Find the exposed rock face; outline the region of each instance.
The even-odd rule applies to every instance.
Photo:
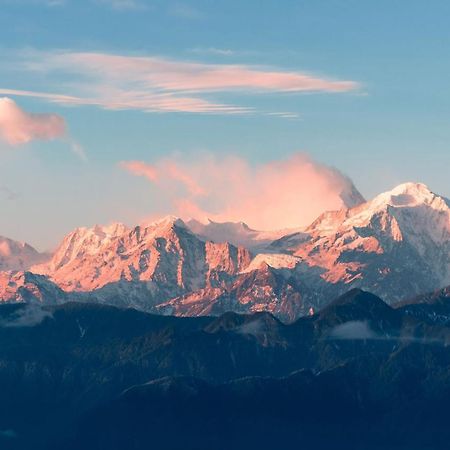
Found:
[[[369,290],[392,303],[450,285],[450,201],[431,192],[424,184],[406,183],[369,201],[349,209],[324,213],[307,228],[285,234],[254,231],[242,223],[206,224],[191,221],[186,224],[180,219],[169,217],[157,222],[132,228],[117,223],[108,227],[80,228],[68,235],[48,263],[34,265],[30,271],[43,276],[34,282],[45,290],[44,301],[60,301],[62,291],[66,299],[96,302],[184,316],[218,314],[228,311],[247,312],[268,311],[287,321],[322,308],[333,298],[352,288]],[[22,294],[14,294],[15,284],[11,274],[2,276],[2,300],[22,300]],[[234,245],[228,241],[243,243],[248,247]],[[53,282],[55,290],[48,287]]]
[[[201,289],[158,305],[157,311],[167,314],[174,314],[182,316],[213,315],[218,315],[228,311],[233,311],[243,313],[270,312],[288,322],[302,315],[306,315],[310,307],[310,301],[313,295],[309,290],[294,274],[284,270],[277,270],[265,264],[257,269],[237,275],[231,284],[223,288]]]
[[[126,297],[139,291],[139,295],[145,294],[149,302],[148,309],[156,302],[200,289],[221,286],[248,265],[251,259],[250,253],[245,248],[238,248],[226,243],[205,242],[196,237],[181,220],[170,217],[145,227],[139,226],[131,229],[119,224],[108,227],[97,227],[90,229],[78,229],[66,237],[49,263],[33,267],[33,271],[46,276],[63,289],[70,292],[98,292],[101,298],[112,296],[111,290],[119,288],[119,292]]]
[[[287,253],[322,271],[321,278],[331,286],[336,286],[336,294],[348,290],[349,286],[370,290],[391,303],[416,294],[450,284],[450,210],[448,200],[433,194],[425,185],[408,183],[399,186],[391,191],[380,195],[371,201],[351,209],[325,213],[306,229],[304,233],[287,236],[273,243],[271,247],[274,251]]]
[[[10,271],[8,272],[0,272],[0,299],[4,302],[38,302],[48,304],[53,304],[66,301],[68,298],[65,292],[56,285],[43,276],[34,274],[30,272],[16,272]]]

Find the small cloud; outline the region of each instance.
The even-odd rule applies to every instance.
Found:
[[[330,338],[340,340],[355,340],[376,339],[379,337],[372,331],[367,322],[359,321],[350,321],[345,323],[338,325],[331,330],[330,334]]]
[[[0,430],[0,437],[6,438],[9,439],[14,439],[18,437],[17,433],[14,430],[8,429],[4,430]]]
[[[197,196],[198,195],[204,195],[205,192],[192,176],[185,170],[177,164],[167,159],[160,163],[158,168],[140,161],[123,161],[119,163],[119,166],[136,176],[143,176],[152,182],[157,183],[161,181],[168,180],[178,182],[186,188],[190,194]]]
[[[6,199],[11,201],[15,200],[19,198],[19,194],[13,191],[6,186],[0,186],[0,194],[2,194]]]
[[[171,15],[186,19],[194,20],[198,20],[204,18],[204,14],[197,9],[189,5],[182,3],[178,3],[173,5],[169,8],[169,12]]]
[[[119,163],[119,167],[120,167],[126,170],[130,173],[136,176],[142,176],[146,178],[152,182],[156,182],[158,178],[158,172],[156,168],[149,164],[147,164],[141,161],[123,161]]]
[[[53,318],[52,314],[48,311],[44,310],[40,305],[28,304],[21,308],[10,317],[7,318],[0,321],[0,326],[5,327],[32,327],[38,325],[43,322],[47,318]]]
[[[67,4],[67,0],[0,0],[0,5],[2,4],[25,5],[32,5],[48,7],[54,7],[63,6]]]
[[[53,7],[65,6],[66,4],[66,0],[47,0],[46,2],[46,6]]]
[[[262,335],[268,331],[265,322],[261,320],[257,319],[249,322],[245,323],[236,329],[236,333],[247,335],[251,335],[255,337],[258,337]]]
[[[189,52],[199,54],[209,54],[223,56],[231,56],[235,54],[235,51],[234,51],[230,49],[224,49],[212,47],[205,48],[197,47],[198,48],[189,49]]]
[[[266,114],[269,116],[274,116],[282,118],[297,119],[301,118],[300,117],[300,115],[296,113],[290,112],[270,112]]]
[[[73,153],[79,157],[82,161],[87,162],[88,159],[85,151],[83,147],[77,142],[70,138],[69,141],[70,146]]]
[[[105,5],[110,7],[115,10],[121,11],[128,10],[138,10],[147,9],[146,5],[136,0],[95,0],[96,3]]]
[[[35,114],[29,113],[20,108],[12,99],[5,97],[0,99],[0,137],[5,141],[12,146],[19,146],[35,140],[51,140],[63,137],[66,132],[66,125],[64,120],[61,116],[54,114]]]

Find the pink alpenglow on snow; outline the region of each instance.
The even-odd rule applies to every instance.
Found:
[[[10,145],[15,146],[26,144],[34,140],[51,140],[63,137],[66,132],[66,125],[63,118],[55,114],[35,114],[29,113],[20,108],[11,98],[0,98],[0,137]]]
[[[188,161],[180,158],[162,159],[151,165],[140,161],[121,162],[120,166],[136,176],[145,176],[154,185],[163,208],[171,207],[171,211],[181,217],[202,220],[209,218],[218,221],[243,221],[258,229],[276,229],[296,227],[308,224],[324,211],[354,206],[365,201],[347,177],[335,169],[313,161],[307,155],[299,153],[287,159],[253,166],[240,157],[230,156],[223,159],[207,154]],[[161,213],[169,212],[164,209]]]

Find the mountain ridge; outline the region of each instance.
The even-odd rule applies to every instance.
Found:
[[[31,276],[4,272],[0,282],[0,298],[4,301],[24,301],[23,296],[41,301],[58,302],[70,299],[109,303],[167,314],[184,315],[221,314],[229,309],[241,312],[269,311],[288,322],[323,308],[329,300],[353,288],[371,291],[393,303],[450,285],[450,201],[435,194],[422,183],[404,183],[366,202],[347,209],[325,212],[308,226],[294,230],[269,232],[254,231],[246,223],[184,221],[176,216],[168,216],[156,221],[132,227],[117,223],[89,228],[77,228],[66,236],[49,261],[31,266],[27,270],[44,277],[17,283],[16,279]],[[232,244],[245,243],[247,247]],[[20,292],[14,294],[15,285]]]

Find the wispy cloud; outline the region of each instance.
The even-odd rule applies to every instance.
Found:
[[[88,0],[84,2],[88,5],[97,4],[106,6],[119,11],[130,10],[140,10],[147,9],[148,5],[144,4],[145,0]],[[0,0],[0,5],[5,4],[34,5],[38,6],[53,7],[64,6],[77,3],[82,3],[84,0]]]
[[[326,339],[335,340],[364,340],[385,341],[389,341],[401,343],[403,342],[427,345],[432,344],[445,344],[447,341],[446,335],[437,335],[432,337],[420,336],[416,336],[408,334],[380,334],[379,332],[375,332],[367,321],[349,321],[335,326],[330,330]]]
[[[330,338],[340,340],[355,340],[376,339],[377,337],[376,333],[372,330],[367,322],[363,321],[350,321],[338,325],[333,328],[330,333]]]
[[[201,54],[209,54],[223,56],[231,56],[237,53],[233,50],[229,49],[225,49],[213,47],[195,47],[197,48],[192,48],[188,50],[190,53]]]
[[[150,164],[140,161],[123,161],[120,166],[135,176],[142,176],[149,180],[153,187],[153,193],[155,213],[171,213],[186,218],[196,218],[203,221],[208,218],[219,221],[246,221],[250,226],[260,229],[277,229],[307,225],[325,210],[335,210],[344,206],[343,193],[351,191],[353,186],[350,180],[335,169],[315,162],[305,154],[298,153],[287,159],[257,165],[253,165],[238,156],[219,157],[208,154],[197,155],[189,159],[178,157],[165,158]]]
[[[0,5],[15,5],[13,6],[22,5],[32,5],[50,7],[55,7],[62,6],[66,5],[68,0],[0,0]]]
[[[140,10],[147,9],[147,6],[143,2],[136,0],[94,0],[95,3],[102,4],[110,7],[115,10],[119,11],[132,10]]]
[[[206,192],[189,172],[174,161],[166,159],[159,162],[157,166],[153,166],[140,161],[123,161],[119,163],[119,166],[136,176],[143,176],[150,181],[158,184],[172,181],[180,183],[183,187],[187,189],[188,193],[194,196],[201,196],[206,195]]]
[[[5,429],[7,430],[0,430],[0,436],[4,438],[13,439],[14,439],[18,437],[18,435],[14,430],[10,429]]]
[[[54,76],[64,92],[43,92],[31,90],[20,90],[13,87],[0,87],[0,93],[7,95],[19,95],[40,97],[49,101],[69,105],[94,105],[109,109],[132,109],[150,112],[182,112],[228,114],[243,114],[256,113],[252,106],[241,106],[215,100],[211,97],[238,92],[247,94],[315,92],[341,93],[358,89],[358,82],[335,80],[294,71],[286,71],[265,67],[236,64],[211,64],[170,59],[153,56],[128,56],[100,53],[62,52],[28,52],[24,53],[18,64],[21,69],[33,73],[45,74],[50,80]]]
[[[0,194],[2,194],[2,196],[8,200],[12,201],[17,199],[19,198],[19,194],[15,192],[6,186],[2,185],[1,187],[0,185]]]
[[[184,19],[195,20],[203,19],[205,16],[203,12],[196,8],[191,5],[184,3],[175,3],[169,7],[168,11],[171,15],[179,17]]]
[[[38,325],[42,323],[45,319],[49,318],[53,318],[52,313],[44,309],[39,305],[33,304],[29,304],[19,309],[11,316],[6,319],[2,319],[0,322],[0,327],[33,327]]]

